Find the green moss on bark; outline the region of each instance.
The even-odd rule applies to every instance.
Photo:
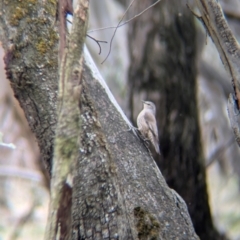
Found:
[[[157,219],[151,214],[140,207],[136,207],[135,209],[134,207],[134,216],[136,220],[136,225],[138,233],[138,236],[140,240],[142,239],[144,240],[148,239],[150,240],[154,240],[158,239],[160,227],[160,225]]]
[[[29,54],[33,53],[39,55],[37,58],[39,62],[34,61],[38,65],[45,65],[51,67],[57,67],[58,62],[56,57],[58,48],[56,48],[58,40],[58,34],[54,28],[53,29],[54,25],[51,18],[55,19],[57,8],[57,1],[52,0],[44,4],[38,5],[38,0],[14,1],[7,1],[5,0],[4,3],[6,11],[5,12],[9,24],[13,29],[18,28],[18,31],[13,31],[18,34],[13,37],[18,41],[12,41],[16,43],[13,50],[13,56],[17,58],[24,58],[26,52],[24,49],[28,47],[33,48],[31,51],[28,51]],[[53,55],[53,51],[55,52]]]

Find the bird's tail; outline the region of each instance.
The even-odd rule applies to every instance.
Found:
[[[159,144],[158,141],[155,141],[154,144],[155,149],[158,154],[161,155],[160,150]]]
[[[148,138],[154,147],[156,152],[160,155],[160,152],[159,143],[158,139],[154,133],[150,131],[148,137]]]

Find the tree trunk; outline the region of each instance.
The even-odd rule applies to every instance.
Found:
[[[97,75],[91,75],[96,71],[93,67],[87,60],[84,73],[85,79],[82,100],[83,107],[81,114],[83,132],[81,136],[81,155],[77,164],[77,168],[78,173],[74,180],[73,189],[73,222],[74,234],[73,239],[84,239],[88,237],[92,239],[114,238],[125,239],[176,239],[177,237],[181,239],[197,239],[197,236],[186,226],[192,226],[187,216],[187,210],[185,204],[174,191],[168,188],[157,167],[145,148],[135,135],[126,131],[129,127],[131,123],[125,121],[122,115],[116,108],[116,104],[107,87]],[[181,222],[189,230],[181,232],[179,224]],[[169,223],[171,227],[166,227]],[[167,205],[171,208],[166,209]]]
[[[183,1],[171,0],[162,2],[155,7],[146,12],[139,18],[130,23],[129,32],[129,49],[131,58],[131,62],[129,72],[130,98],[130,106],[135,112],[131,117],[136,116],[136,109],[139,110],[139,103],[141,98],[155,102],[157,106],[157,118],[160,136],[160,145],[162,156],[154,156],[169,186],[174,189],[183,197],[187,204],[196,232],[201,239],[221,239],[213,225],[208,202],[203,155],[200,140],[200,133],[198,121],[198,109],[196,91],[196,31],[193,16]],[[131,8],[130,16],[134,16],[149,6],[149,1],[143,0]]]
[[[229,95],[228,108],[229,117],[233,131],[235,135],[236,141],[240,147],[240,119],[239,115],[240,107],[240,73],[239,69],[240,61],[240,48],[238,43],[231,31],[225,18],[220,4],[218,1],[208,0],[196,0],[197,5],[199,9],[201,15],[199,17],[215,45],[225,68],[230,77],[229,79],[233,87],[233,93]]]
[[[0,15],[1,38],[6,52],[5,60],[8,76],[15,94],[24,110],[32,130],[36,135],[44,160],[52,171],[51,201],[55,199],[59,202],[58,209],[50,208],[50,215],[56,216],[54,227],[48,226],[49,231],[54,231],[49,236],[57,236],[62,239],[199,239],[194,231],[187,209],[186,205],[179,195],[168,187],[154,161],[143,144],[133,130],[126,131],[132,127],[94,66],[86,49],[84,54],[83,69],[76,69],[70,64],[72,80],[80,80],[77,88],[82,90],[75,92],[71,85],[64,85],[66,90],[73,91],[73,96],[66,98],[60,87],[58,112],[56,112],[56,96],[58,71],[57,66],[57,31],[54,26],[56,13],[56,2],[25,2],[10,2],[6,3],[2,0],[0,6],[4,14]],[[72,111],[80,111],[80,122],[74,112],[70,112],[76,131],[72,130],[73,125],[67,122],[72,120],[67,115],[64,123],[63,109],[73,100],[73,105],[68,108]],[[57,132],[55,143],[54,169],[52,167],[53,143],[56,118],[60,126],[64,126],[63,136]],[[81,57],[79,50],[73,52],[67,49],[68,57],[72,60],[79,56],[79,61]],[[66,139],[68,133],[75,135],[59,148],[59,136]],[[69,67],[65,69],[59,69],[62,77],[60,84],[65,83],[63,75],[68,71]],[[65,162],[68,158],[70,162],[74,159],[72,166],[66,168]],[[54,188],[56,182],[61,183],[56,190],[60,193],[57,197]],[[81,63],[74,61],[74,66],[81,67]],[[82,18],[81,11],[76,8],[77,14]],[[75,146],[77,134],[80,142]],[[73,42],[77,40],[78,35],[74,37]],[[80,101],[78,106],[74,100]],[[64,155],[64,162],[60,159]],[[84,73],[78,75],[79,71]]]
[[[41,157],[49,173],[51,170],[53,151],[53,143],[56,120],[55,110],[56,111],[57,92],[58,82],[57,84],[58,68],[58,32],[57,28],[54,24],[56,16],[57,5],[57,1],[44,2],[41,4],[34,1],[12,1],[11,4],[2,0],[0,3],[0,9],[1,13],[0,20],[0,36],[5,52],[5,57],[4,57],[6,73],[14,92],[14,94],[24,111],[30,127],[35,134],[38,142],[41,153]]]

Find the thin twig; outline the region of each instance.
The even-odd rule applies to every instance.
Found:
[[[127,12],[134,2],[136,0],[132,0],[132,1],[127,8],[119,22],[117,26],[113,26],[96,29],[90,30],[86,33],[96,32],[97,31],[109,29],[115,29],[112,37],[110,41],[110,44],[109,51],[106,57],[101,64],[103,64],[106,60],[110,54],[111,52],[112,45],[113,39],[115,35],[118,28],[123,26],[127,24],[136,18],[140,16],[151,8],[158,4],[161,0],[158,0],[154,3],[145,9],[141,12],[137,14],[133,17],[126,21],[121,24],[121,23]],[[104,41],[99,41],[93,38],[88,35],[86,35],[95,41],[98,45],[100,49],[99,54],[101,53],[101,48],[99,42],[107,43]],[[68,19],[67,21],[71,23],[70,19],[69,21]]]
[[[101,48],[100,43],[107,43],[107,41],[103,41],[95,39],[96,38],[89,36],[91,35],[86,34],[86,36],[95,41],[99,47],[99,56],[101,53]],[[72,24],[72,21],[68,19],[67,18],[67,22],[70,22],[68,23]]]
[[[110,41],[110,44],[109,51],[106,57],[101,64],[103,64],[106,60],[110,54],[112,45],[112,42],[118,28],[118,27],[122,21],[128,11],[134,2],[136,0],[132,0],[131,2],[124,13],[122,17],[118,23],[117,27],[115,28],[114,32]]]
[[[133,17],[124,22],[123,23],[116,26],[112,26],[106,27],[95,29],[89,30],[88,33],[99,31],[104,30],[110,29],[114,29],[119,28],[127,24],[144,13],[148,10],[153,7],[161,1],[162,0],[159,0],[157,1],[145,9],[141,12],[137,14]]]
[[[72,21],[71,20],[66,18],[66,21],[71,24],[72,24]]]
[[[98,44],[99,48],[99,56],[101,53],[101,47],[100,43],[107,43],[107,41],[104,41],[98,40],[94,38],[87,34],[86,35],[86,36],[93,40]]]

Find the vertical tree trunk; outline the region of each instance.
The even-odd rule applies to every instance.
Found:
[[[139,103],[139,92],[144,96],[145,100],[153,100],[157,106],[157,117],[160,136],[160,145],[162,157],[154,156],[157,162],[170,187],[174,189],[183,197],[187,204],[196,231],[201,239],[220,239],[219,235],[214,228],[209,207],[205,176],[204,162],[200,140],[200,133],[198,121],[198,110],[196,96],[196,30],[194,24],[192,13],[186,8],[186,3],[182,1],[170,0],[161,3],[130,23],[129,32],[129,42],[131,58],[131,63],[129,71],[130,99],[130,106],[132,107]],[[132,8],[131,16],[133,16],[148,6],[150,1],[143,0]]]
[[[57,1],[53,0],[49,2],[44,1],[40,3],[36,1],[11,1],[11,3],[4,1],[0,1],[0,38],[5,51],[5,55],[4,59],[5,63],[6,73],[12,87],[15,95],[24,111],[30,127],[36,136],[41,153],[41,158],[50,174],[53,152],[53,143],[56,120],[55,110],[56,112],[57,90],[58,62],[58,33],[56,23]]]

